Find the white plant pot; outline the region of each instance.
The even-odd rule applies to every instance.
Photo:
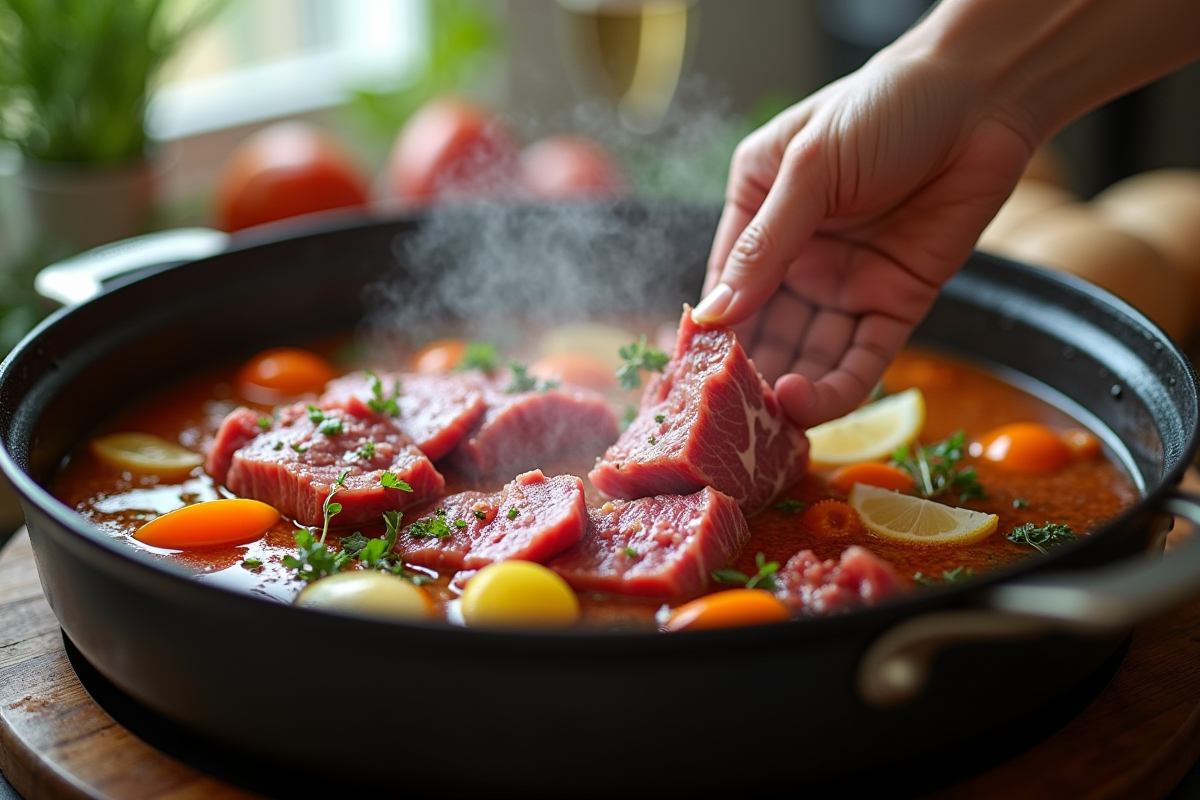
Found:
[[[154,176],[149,161],[142,159],[111,165],[80,164],[63,162],[40,162],[26,158],[17,177],[28,204],[33,236],[57,250],[77,252],[108,242],[144,233],[150,220],[154,191]]]

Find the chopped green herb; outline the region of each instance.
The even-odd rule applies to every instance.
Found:
[[[468,522],[463,519],[456,519],[453,523],[454,526],[463,529],[468,526]]]
[[[497,356],[495,347],[489,343],[471,342],[467,346],[456,367],[457,371],[477,370],[489,374],[495,370],[497,365]]]
[[[657,414],[654,418],[656,423],[660,424],[664,423],[666,418],[664,414]]]
[[[788,498],[774,505],[774,508],[779,511],[790,514],[795,514],[805,508],[805,503],[794,499]]]
[[[1012,507],[1020,509],[1027,508],[1029,504],[1028,501],[1023,498],[1015,498],[1012,502]]]
[[[908,446],[900,446],[892,456],[892,463],[913,477],[916,490],[922,497],[931,498],[949,491],[957,492],[961,503],[973,498],[982,498],[986,496],[983,488],[978,481],[974,467],[956,468],[956,464],[964,458],[965,433],[960,430],[947,439],[928,446],[917,445],[912,451]]]
[[[510,360],[508,363],[512,376],[509,384],[504,391],[507,393],[516,393],[532,391],[537,387],[537,380],[527,374],[527,366],[520,362],[515,360]]]
[[[366,441],[356,453],[356,458],[362,460],[370,460],[376,455],[376,447],[375,443],[371,441]]]
[[[1047,522],[1039,527],[1031,523],[1026,523],[1013,529],[1007,537],[1010,541],[1020,544],[1026,544],[1043,553],[1047,552],[1045,548],[1057,546],[1076,540],[1077,536],[1068,525]]]
[[[476,519],[482,521],[486,521],[487,515],[485,511],[481,510],[474,510],[474,515]]]
[[[381,476],[380,483],[384,488],[392,488],[411,493],[413,490],[407,482],[399,478],[393,473],[389,471],[384,471]]]
[[[648,443],[652,445],[656,444],[657,440],[655,436],[652,433],[648,438]]]
[[[640,555],[636,549],[632,547],[625,547],[623,550],[624,555],[631,559],[637,560]]]
[[[965,583],[975,578],[975,574],[972,569],[960,566],[952,570],[943,570],[940,580],[945,583],[950,584],[956,584]],[[933,585],[938,579],[925,575],[921,572],[918,572],[913,575],[912,580],[919,585],[928,586]]]
[[[314,425],[319,424],[325,419],[324,412],[320,409],[311,405],[306,406],[309,419]]]
[[[304,453],[309,449],[309,445],[301,444],[292,444],[291,447],[295,452],[300,453]]]
[[[758,570],[754,576],[748,576],[738,570],[726,569],[715,570],[710,573],[713,580],[719,583],[736,585],[740,585],[751,589],[758,588],[770,591],[776,591],[775,574],[780,566],[778,562],[767,562],[763,553],[759,552],[756,556],[755,562]]]
[[[283,445],[283,441],[276,441],[273,446],[273,450],[278,451],[282,449]],[[297,452],[302,452],[301,450]]]
[[[636,342],[621,347],[618,352],[620,357],[625,363],[617,370],[616,374],[622,389],[636,389],[642,385],[641,370],[662,372],[670,357],[662,351],[647,344],[647,337],[643,333]]]
[[[511,507],[507,513],[507,517],[511,520],[516,519],[520,512],[516,507]]]
[[[265,430],[270,428],[272,424],[272,418],[263,416],[265,417],[260,417],[257,421],[257,426]]]
[[[366,537],[360,532],[357,531],[349,536],[340,538],[339,541],[343,552],[347,553],[351,558],[357,558],[371,540]]]
[[[393,391],[390,397],[384,398],[382,380],[370,370],[364,372],[367,377],[372,397],[367,400],[367,405],[370,410],[378,414],[387,414],[394,417],[401,415],[398,400],[401,394],[401,383],[399,379],[393,379]]]
[[[250,558],[246,558],[241,562],[241,566],[245,569],[253,571],[259,569],[264,564],[260,559]]]
[[[340,572],[345,564],[352,559],[349,555],[341,551],[334,552],[325,545],[323,539],[316,538],[314,530],[305,528],[295,531],[294,538],[298,552],[296,556],[284,556],[281,561],[284,566],[296,571],[295,578],[306,581],[311,581]]]
[[[327,436],[335,436],[340,435],[343,431],[343,425],[342,420],[336,417],[327,417],[318,424],[317,431]]]
[[[445,518],[445,509],[438,509],[433,516],[427,519],[419,520],[411,524],[408,529],[409,535],[419,539],[424,538],[434,538],[443,539],[449,537],[452,532]]]

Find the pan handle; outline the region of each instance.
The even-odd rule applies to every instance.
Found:
[[[35,278],[35,289],[42,296],[65,305],[76,305],[94,297],[104,291],[104,283],[117,277],[152,267],[193,261],[215,255],[227,249],[230,236],[214,229],[196,227],[161,231],[105,244],[42,269]]]
[[[899,623],[872,643],[860,661],[857,679],[858,692],[866,704],[880,708],[901,705],[915,698],[923,690],[933,658],[944,648],[957,643],[1026,639],[1057,633],[1097,637],[1125,632],[1136,624],[1165,613],[1200,593],[1200,533],[1164,557],[1131,558],[1107,567],[1083,572],[1061,572],[1005,583],[985,594],[981,608],[930,613]],[[1200,530],[1200,497],[1176,489],[1161,500],[1161,510],[1188,520]]]

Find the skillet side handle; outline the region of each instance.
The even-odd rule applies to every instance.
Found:
[[[41,296],[67,306],[79,304],[100,294],[104,289],[103,283],[117,277],[153,267],[183,263],[213,256],[227,249],[230,238],[228,234],[213,229],[196,227],[161,231],[106,244],[43,268],[35,277],[35,289]]]
[[[913,701],[924,687],[933,658],[945,647],[961,643],[1028,639],[1056,632],[1080,636],[1104,636],[1120,633],[1171,610],[1200,593],[1200,535],[1196,535],[1165,557],[1130,558],[1111,566],[1085,572],[1064,572],[998,585],[984,597],[984,608],[931,613],[905,621],[884,633],[868,649],[859,664],[856,688],[866,704],[883,709]],[[1200,497],[1176,490],[1163,498],[1161,510],[1191,521],[1200,530]]]

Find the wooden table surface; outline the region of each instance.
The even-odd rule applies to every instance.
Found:
[[[120,725],[87,694],[67,659],[60,629],[42,593],[27,535],[21,531],[0,553],[0,768],[25,800],[80,797],[143,800],[163,798],[251,798],[257,795],[202,773],[154,748]],[[1007,763],[932,796],[940,800],[1152,800],[1166,796],[1200,755],[1200,603],[1200,599],[1167,616],[1138,628],[1123,663],[1097,698],[1061,730]]]

